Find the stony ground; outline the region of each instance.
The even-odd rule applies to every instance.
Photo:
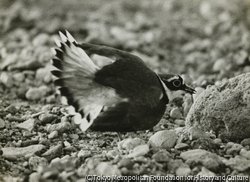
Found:
[[[218,84],[227,79],[250,71],[249,53],[250,49],[250,0],[211,0],[173,0],[169,1],[157,0],[120,1],[112,0],[105,1],[97,0],[86,1],[74,0],[51,1],[47,0],[30,1],[26,0],[16,1],[1,0],[0,9],[0,111],[0,181],[77,181],[100,180],[100,176],[87,176],[91,175],[105,175],[105,177],[116,175],[116,180],[123,175],[132,177],[136,181],[143,177],[160,181],[159,176],[165,176],[174,181],[182,176],[187,181],[193,181],[192,177],[207,176],[215,176],[222,179],[227,176],[229,180],[234,179],[249,181],[245,177],[250,175],[250,139],[246,138],[239,141],[224,141],[212,132],[206,133],[197,129],[192,129],[185,133],[185,118],[194,100],[188,94],[169,105],[163,119],[152,131],[122,134],[124,140],[120,141],[115,133],[81,132],[65,111],[66,107],[60,104],[60,95],[56,92],[50,72],[52,68],[50,60],[53,55],[51,49],[54,45],[54,40],[58,35],[58,31],[66,29],[80,42],[86,42],[104,44],[128,51],[141,57],[150,68],[160,73],[177,73],[183,76],[188,84],[196,88],[199,94],[209,85]],[[96,63],[100,65],[106,60],[95,56]]]

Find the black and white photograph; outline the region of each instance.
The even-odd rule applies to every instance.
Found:
[[[250,0],[31,0],[0,0],[0,182],[213,182],[249,182],[250,172]]]

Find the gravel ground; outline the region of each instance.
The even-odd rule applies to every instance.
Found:
[[[224,87],[230,90],[223,95],[233,94],[229,91],[234,87],[235,79],[229,79],[241,74],[250,72],[250,61],[249,57],[250,47],[250,0],[172,0],[168,1],[160,0],[117,1],[85,0],[59,1],[39,0],[35,1],[23,0],[15,1],[1,0],[0,5],[0,113],[0,181],[58,181],[62,182],[75,181],[80,182],[87,181],[108,180],[110,176],[115,180],[126,181],[129,177],[135,181],[143,179],[149,179],[159,181],[167,180],[172,181],[183,179],[187,181],[192,181],[205,179],[229,180],[249,181],[250,167],[250,137],[246,131],[238,137],[236,131],[237,122],[232,125],[227,112],[226,124],[227,136],[237,136],[229,139],[220,133],[221,129],[209,130],[209,122],[205,121],[208,116],[190,115],[207,105],[198,100],[205,97],[209,102],[214,102],[222,108],[221,114],[230,107],[209,97],[214,94],[218,96],[217,91],[210,94],[208,89],[204,97],[197,97],[210,85],[215,85],[217,90],[224,90],[223,83],[229,83]],[[190,95],[184,95],[168,105],[165,115],[158,125],[150,131],[122,134],[123,140],[119,141],[116,133],[108,132],[103,133],[89,131],[82,133],[65,111],[68,106],[60,105],[60,97],[53,84],[53,78],[50,72],[53,68],[50,61],[53,55],[54,39],[58,37],[58,31],[66,29],[80,42],[104,44],[128,51],[142,58],[150,68],[159,73],[176,73],[182,75],[188,84],[196,87],[197,93],[192,99]],[[246,103],[240,107],[248,108],[250,101],[250,93],[243,96]],[[95,64],[102,65],[105,60],[100,57],[94,57]],[[240,116],[246,118],[244,128],[249,127],[249,114],[245,111],[247,117]],[[198,119],[195,126],[191,124],[194,120],[185,121],[187,117]],[[187,114],[192,106],[194,100],[197,107],[193,107],[193,113]],[[243,80],[244,89],[248,92],[250,88]],[[235,107],[234,118],[239,111]],[[203,123],[204,127],[199,127],[199,123]],[[210,176],[209,179],[202,176]],[[214,105],[209,103],[210,108]]]

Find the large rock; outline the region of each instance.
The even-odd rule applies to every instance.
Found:
[[[206,89],[196,100],[191,108],[189,113],[186,119],[186,124],[187,128],[195,126],[204,130],[205,131],[210,131],[212,130],[216,132],[216,134],[220,134],[226,139],[233,140],[231,141],[239,140],[250,137],[250,97],[250,73],[246,73],[232,78],[218,86],[212,86]]]

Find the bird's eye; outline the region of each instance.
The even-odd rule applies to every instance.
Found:
[[[179,80],[174,80],[173,83],[174,86],[177,87],[181,86],[181,81]]]

